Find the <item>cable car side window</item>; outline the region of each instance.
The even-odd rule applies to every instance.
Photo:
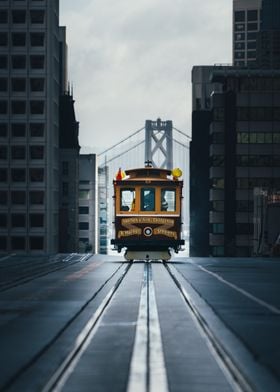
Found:
[[[123,211],[134,211],[135,207],[135,188],[126,188],[120,190],[120,205],[120,210]]]
[[[153,188],[142,188],[141,191],[141,210],[144,211],[155,211],[155,189]]]
[[[168,211],[172,212],[176,211],[176,190],[174,189],[161,189],[161,211]]]

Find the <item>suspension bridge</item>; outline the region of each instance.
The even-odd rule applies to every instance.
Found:
[[[189,144],[191,136],[175,127],[172,121],[162,121],[159,117],[156,121],[146,120],[145,125],[117,143],[103,151],[98,155],[99,191],[99,217],[100,253],[107,253],[110,249],[108,240],[112,235],[112,225],[113,209],[112,197],[113,193],[112,184],[113,179],[119,169],[125,170],[144,166],[144,161],[150,161],[154,167],[169,169],[178,167],[182,170],[183,174],[182,178],[184,182],[183,195],[183,210],[184,224],[182,229],[184,238],[188,245],[189,211]]]

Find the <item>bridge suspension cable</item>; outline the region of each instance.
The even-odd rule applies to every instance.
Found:
[[[173,126],[173,129],[184,136],[191,140],[192,139],[191,136],[190,136],[182,131],[178,129]]]
[[[107,164],[120,157],[136,148],[141,145],[144,144],[145,140],[142,140],[142,141],[134,145],[128,149],[115,156],[114,156],[108,160],[105,160],[103,164],[101,166],[107,165]]]
[[[129,136],[123,139],[117,143],[105,150],[98,154],[98,158],[99,157],[105,154],[116,147],[125,142],[142,131],[143,129],[144,131],[145,127],[142,127],[142,128],[129,135]]]

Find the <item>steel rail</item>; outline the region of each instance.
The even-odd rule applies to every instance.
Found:
[[[140,301],[136,332],[131,363],[130,367],[127,392],[168,392],[168,388],[167,375],[165,366],[163,350],[160,327],[156,302],[151,263],[144,261],[144,271],[142,287],[140,297]]]
[[[213,333],[204,317],[202,316],[189,295],[176,276],[176,272],[172,272],[171,268],[166,262],[162,262],[168,273],[171,277],[175,284],[178,288],[187,307],[201,333],[204,337],[211,352],[213,356],[224,373],[228,381],[232,387],[234,391],[251,392],[255,391],[253,387],[245,377],[238,366],[234,361],[230,355],[226,350],[222,344],[216,337]]]
[[[52,391],[57,392],[61,391],[76,367],[80,359],[88,347],[98,329],[99,325],[108,306],[111,302],[115,295],[120,285],[127,274],[132,264],[128,264],[122,274],[113,287],[106,296],[80,333],[76,339],[75,343],[73,348],[47,383],[42,390],[42,392],[48,392]]]

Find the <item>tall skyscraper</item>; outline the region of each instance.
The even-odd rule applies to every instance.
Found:
[[[260,32],[258,33],[257,48],[257,67],[263,68],[280,69],[280,0],[263,0],[262,5],[261,20],[262,18]]]
[[[60,93],[59,62],[59,1],[35,0],[23,0],[19,1],[3,0],[0,4],[0,168],[0,251],[54,252],[58,251],[59,166],[59,97]]]
[[[256,47],[257,49],[257,34],[260,30],[261,26],[261,16],[262,0],[233,0],[233,65],[238,66],[255,66],[257,58]]]

